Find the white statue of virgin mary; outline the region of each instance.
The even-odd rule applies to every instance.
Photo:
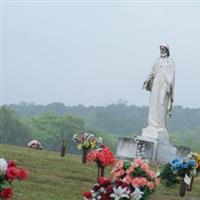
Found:
[[[150,73],[147,77],[143,85],[143,88],[151,92],[150,95],[150,103],[148,119],[148,127],[156,128],[161,129],[166,129],[167,125],[167,116],[170,116],[171,114],[172,105],[174,97],[174,93],[175,71],[175,66],[173,61],[170,57],[170,50],[168,44],[164,44],[166,43],[160,45],[160,53],[161,53],[160,57],[156,60]]]

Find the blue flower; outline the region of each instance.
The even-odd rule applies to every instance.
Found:
[[[171,163],[172,168],[176,169],[177,170],[181,169],[182,168],[182,164],[177,158],[177,161],[172,164]]]
[[[183,163],[181,167],[183,169],[185,169],[189,168],[189,164],[186,162],[187,163]]]
[[[181,161],[178,159],[174,159],[172,162],[172,164],[179,162]]]
[[[192,167],[196,166],[196,161],[191,159],[189,160],[188,161],[188,165]]]

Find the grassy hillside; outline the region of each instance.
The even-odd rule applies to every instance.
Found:
[[[20,182],[18,181],[14,182],[14,195],[13,200],[82,200],[82,196],[83,192],[89,190],[96,180],[96,168],[95,164],[88,164],[84,165],[81,163],[80,156],[76,155],[67,154],[65,158],[60,159],[59,153],[47,151],[39,151],[13,146],[4,145],[0,145],[0,157],[3,157],[8,160],[17,160],[17,165],[26,167],[30,171],[30,176],[28,180]],[[180,199],[189,200],[200,200],[200,178],[196,178],[194,184],[192,192],[188,193],[185,198],[180,198],[178,195],[178,186],[174,188],[170,189],[163,186],[162,185],[158,187],[155,193],[151,196],[150,200],[176,200]],[[108,175],[108,169],[107,172]]]

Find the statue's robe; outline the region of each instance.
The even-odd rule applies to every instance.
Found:
[[[174,63],[172,59],[168,57],[164,58],[161,57],[156,60],[150,73],[146,80],[146,89],[151,91],[150,98],[150,105],[149,109],[148,122],[150,127],[161,128],[166,128],[167,124],[167,117],[171,110],[174,96],[174,92],[175,72],[175,67]]]

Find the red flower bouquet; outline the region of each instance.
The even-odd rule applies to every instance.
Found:
[[[98,181],[91,190],[84,193],[84,200],[100,200],[98,199],[105,200],[137,200],[141,199],[143,192],[140,191],[139,188],[135,187],[132,187],[128,184],[123,181],[119,180],[112,182],[108,179],[103,177],[99,177]]]
[[[13,194],[13,193],[11,185],[12,181],[16,180],[26,180],[28,177],[28,171],[24,168],[17,168],[16,166],[16,162],[14,161],[8,161],[8,163],[5,159],[1,158],[0,161],[0,199],[5,199],[3,200],[11,199]]]
[[[97,177],[104,176],[104,167],[109,165],[113,165],[115,162],[115,158],[113,154],[107,146],[102,145],[101,147],[88,153],[87,158],[88,161],[93,161],[97,163],[98,170],[98,174]]]
[[[115,162],[115,158],[113,154],[107,146],[102,145],[101,147],[88,153],[87,158],[88,161],[93,161],[98,162],[96,163],[100,166],[104,166],[113,165]]]

